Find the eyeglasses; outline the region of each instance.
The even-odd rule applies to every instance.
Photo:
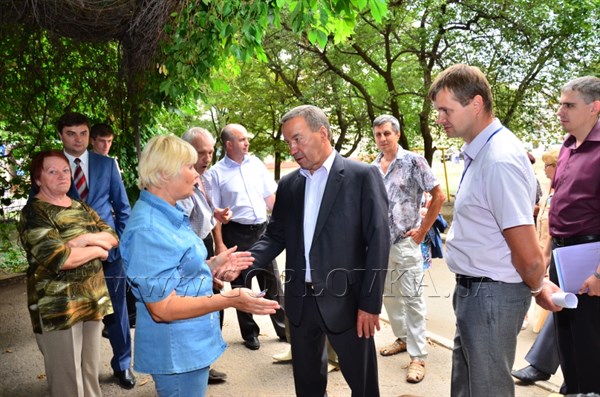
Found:
[[[545,163],[544,168],[554,167],[557,165],[554,163],[549,163],[551,164],[546,164]]]

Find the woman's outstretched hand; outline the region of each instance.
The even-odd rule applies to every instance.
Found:
[[[221,295],[232,299],[232,306],[238,310],[249,313],[259,315],[274,314],[276,310],[280,308],[280,305],[275,301],[266,299],[247,288],[236,288],[231,290],[221,292]]]

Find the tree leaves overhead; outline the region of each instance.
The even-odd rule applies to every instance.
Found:
[[[165,110],[175,115],[213,90],[226,90],[226,79],[217,76],[236,74],[239,67],[234,60],[246,62],[251,58],[266,60],[261,43],[268,26],[279,26],[282,10],[294,8],[311,12],[296,14],[292,21],[298,30],[316,31],[315,41],[334,36],[338,41],[350,32],[351,23],[372,4],[379,19],[385,9],[384,0],[331,0],[326,2],[310,0],[247,1],[243,0],[148,0],[141,2],[118,0],[103,2],[92,0],[1,0],[0,5],[0,88],[3,105],[0,109],[0,143],[9,143],[3,164],[12,170],[12,183],[18,184],[16,170],[27,168],[27,154],[42,148],[58,146],[53,124],[65,110],[76,110],[88,114],[93,121],[111,121],[120,133],[112,152],[119,156],[127,184],[134,185],[136,153],[147,137],[168,129],[170,123],[164,118]],[[154,51],[156,42],[160,42],[159,52]],[[7,179],[0,188],[8,189]]]
[[[192,88],[204,90],[203,84],[214,70],[226,65],[229,56],[246,63],[251,57],[265,62],[266,58],[263,47],[263,37],[270,26],[281,27],[281,16],[285,15],[286,22],[295,33],[305,32],[310,41],[324,47],[327,43],[330,37],[336,42],[344,41],[352,32],[358,15],[366,10],[370,10],[375,20],[381,20],[387,9],[385,0],[332,0],[326,1],[302,0],[252,1],[238,0],[186,1],[179,14],[175,15],[166,27],[169,39],[163,43],[157,63],[162,80],[160,90],[171,98],[179,98]]]
[[[26,166],[27,153],[57,144],[53,123],[66,110],[78,110],[89,114],[94,121],[111,120],[120,134],[114,149],[122,164],[129,186],[135,179],[136,149],[155,133],[179,133],[204,113],[203,100],[212,106],[211,130],[217,132],[228,120],[249,123],[256,136],[252,147],[262,154],[286,152],[278,140],[277,119],[288,109],[300,103],[313,103],[327,110],[335,127],[337,149],[346,154],[372,150],[370,121],[380,113],[396,114],[403,126],[403,147],[424,147],[426,157],[431,160],[434,145],[443,139],[443,134],[434,127],[432,104],[426,99],[427,90],[438,71],[460,61],[479,66],[489,78],[494,90],[496,115],[519,135],[536,133],[542,140],[558,132],[551,107],[562,82],[585,73],[598,73],[600,62],[596,48],[600,5],[598,0],[419,0],[409,1],[359,0],[164,0],[98,2],[90,0],[50,0],[22,1],[0,0],[0,93],[0,139],[11,144],[7,157],[13,168]],[[102,33],[92,42],[84,42],[95,29],[87,29],[79,39],[59,37],[49,24],[36,24],[36,19],[13,13],[41,5],[61,3],[98,11],[98,5],[126,4],[134,7],[134,15],[161,16],[110,31],[117,41],[106,42]],[[125,55],[135,42],[142,42],[162,39],[146,70],[128,67]],[[84,22],[94,21],[86,10]],[[129,19],[126,13],[109,17]],[[69,17],[69,28],[78,19]]]
[[[520,0],[504,1],[479,0],[447,1],[418,0],[391,3],[382,24],[373,18],[373,12],[359,14],[355,28],[348,41],[338,42],[330,37],[323,43],[310,30],[298,36],[289,18],[282,18],[282,29],[275,29],[262,41],[268,64],[254,63],[245,67],[270,70],[270,82],[288,94],[289,107],[304,103],[313,103],[327,110],[334,125],[337,149],[348,156],[358,148],[369,151],[371,122],[380,113],[394,114],[403,126],[402,146],[406,148],[422,147],[426,156],[431,162],[434,145],[448,146],[443,132],[434,126],[435,113],[426,95],[432,80],[439,71],[454,63],[469,63],[480,67],[488,77],[494,90],[496,116],[523,138],[535,134],[536,139],[548,143],[562,135],[551,108],[560,84],[582,73],[581,65],[593,65],[593,58],[597,59],[595,32],[598,28],[598,6],[591,0],[540,0],[535,3]],[[266,103],[276,105],[278,99],[270,98],[263,89],[254,90],[245,83],[246,74],[230,82],[232,89],[228,96],[214,99],[220,109],[229,109],[242,117],[238,122],[247,120],[253,109],[259,109]],[[245,99],[234,105],[235,98],[242,93]]]

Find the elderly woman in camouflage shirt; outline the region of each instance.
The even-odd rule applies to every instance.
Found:
[[[99,375],[101,328],[101,320],[104,315],[113,312],[104,278],[101,261],[107,258],[108,251],[119,244],[114,231],[85,203],[70,199],[67,194],[71,184],[71,172],[69,163],[63,152],[53,150],[39,153],[33,160],[31,166],[31,178],[34,194],[22,211],[19,229],[21,243],[26,252],[29,265],[27,276],[28,306],[37,343],[44,357],[46,373],[52,396],[100,396]]]

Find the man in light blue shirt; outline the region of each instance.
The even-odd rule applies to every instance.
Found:
[[[514,384],[510,373],[514,360],[517,336],[533,296],[548,305],[549,297],[542,287],[546,264],[538,243],[533,220],[536,180],[525,151],[518,139],[493,116],[491,88],[483,73],[476,67],[458,64],[443,71],[433,83],[429,91],[429,96],[438,112],[437,123],[443,127],[449,137],[461,137],[465,142],[463,149],[465,165],[456,197],[453,222],[446,240],[448,266],[456,275],[457,282],[453,298],[456,321],[456,330],[454,342],[451,391],[451,396],[515,396]]]

